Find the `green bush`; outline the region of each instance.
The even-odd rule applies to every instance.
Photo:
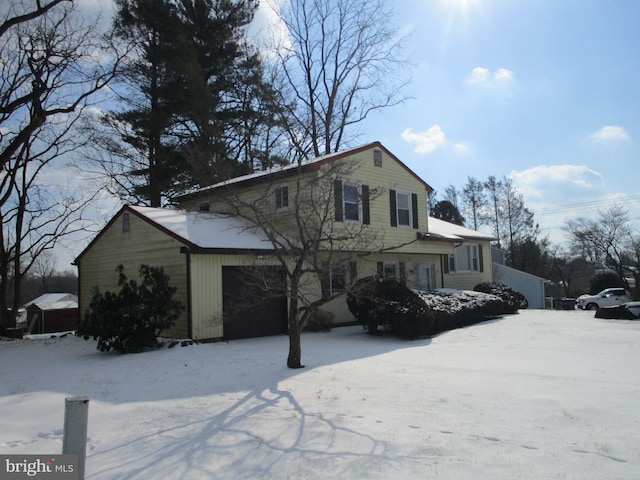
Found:
[[[347,303],[351,312],[361,324],[367,328],[368,333],[374,335],[379,333],[379,327],[391,332],[402,338],[411,339],[423,337],[431,333],[434,325],[434,314],[420,298],[420,297],[396,279],[390,278],[368,277],[357,282],[347,294]]]
[[[309,317],[304,328],[306,331],[319,332],[327,332],[331,330],[335,316],[332,312],[330,312],[323,310],[315,310]]]
[[[500,298],[503,302],[503,306],[501,307],[497,305],[487,305],[487,315],[497,315],[505,313],[515,313],[520,309],[524,309],[528,308],[528,302],[526,298],[523,294],[505,285],[494,282],[486,282],[477,285],[474,287],[474,291],[491,294]]]
[[[122,288],[118,293],[107,292],[96,294],[90,304],[89,311],[80,324],[76,335],[87,340],[91,337],[97,341],[97,348],[105,353],[112,349],[122,353],[139,352],[158,345],[157,338],[161,332],[173,326],[184,308],[181,302],[172,299],[177,289],[169,285],[169,278],[162,268],[140,265],[139,274],[142,279],[141,283],[126,278],[123,266],[119,265],[116,269],[119,275],[118,285]]]

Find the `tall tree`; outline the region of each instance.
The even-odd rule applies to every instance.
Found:
[[[511,179],[505,178],[503,182],[504,185],[502,197],[502,222],[504,227],[501,244],[507,246],[508,255],[507,260],[510,266],[517,266],[522,260],[518,258],[522,251],[517,247],[528,242],[535,242],[539,235],[539,227],[534,221],[534,214],[525,206],[523,195],[517,191]]]
[[[67,236],[83,228],[82,217],[89,198],[81,191],[56,184],[53,173],[65,157],[69,158],[87,140],[77,134],[75,126],[93,97],[112,79],[117,58],[108,54],[102,37],[98,34],[97,23],[87,24],[75,12],[72,2],[56,1],[16,4],[4,11],[0,32],[0,160],[2,170],[0,181],[0,218],[2,225],[0,236],[0,318],[4,324],[11,324],[20,305],[22,281],[41,255],[50,250]],[[100,63],[107,57],[110,63]]]
[[[273,88],[264,81],[261,61],[245,40],[245,28],[252,20],[257,4],[255,0],[118,0],[113,32],[122,42],[134,47],[120,78],[119,91],[125,108],[106,117],[107,123],[116,135],[102,134],[101,146],[108,155],[100,160],[101,167],[111,177],[114,190],[122,197],[134,202],[160,206],[171,196],[190,188],[213,183],[253,170],[256,159],[267,162],[273,154],[264,144],[265,131],[279,118],[274,111],[277,97]]]
[[[463,186],[462,193],[462,201],[468,216],[473,222],[471,226],[474,230],[478,230],[482,217],[482,210],[487,204],[486,195],[484,191],[484,184],[476,179],[471,177],[467,177],[467,183]]]
[[[392,15],[384,0],[299,0],[292,2],[280,2],[279,17],[286,30],[286,36],[275,49],[287,90],[293,101],[289,113],[291,141],[301,156],[318,156],[338,151],[353,138],[353,127],[362,122],[370,113],[400,103],[405,99],[401,90],[407,83],[402,74],[408,65],[402,46],[402,39],[390,20]]]
[[[487,180],[484,183],[484,187],[487,197],[487,207],[484,221],[491,226],[493,235],[498,239],[497,247],[501,249],[501,217],[502,215],[501,210],[502,208],[501,201],[504,184],[502,180],[498,180],[495,176],[489,176]]]

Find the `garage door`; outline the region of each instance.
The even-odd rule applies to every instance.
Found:
[[[275,335],[286,333],[287,327],[286,281],[284,273],[281,267],[236,267],[228,266],[222,268],[223,294],[223,338],[228,339],[236,339]]]

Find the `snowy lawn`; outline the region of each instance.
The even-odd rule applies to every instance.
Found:
[[[593,312],[532,310],[442,334],[432,339],[407,342],[389,336],[370,337],[358,327],[337,328],[329,333],[305,333],[302,337],[304,370],[288,370],[285,365],[288,342],[284,336],[173,348],[133,355],[105,354],[95,351],[95,344],[70,336],[51,340],[0,341],[0,419],[0,454],[61,453],[64,397],[82,395],[90,396],[87,479],[241,479],[245,478],[338,479],[640,479],[640,322],[595,319]]]

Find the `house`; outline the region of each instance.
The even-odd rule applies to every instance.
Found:
[[[24,305],[26,313],[25,327],[28,334],[48,333],[75,330],[78,324],[78,299],[76,295],[67,293],[48,293],[40,296]]]
[[[354,321],[346,305],[344,291],[351,281],[375,274],[402,278],[410,287],[427,290],[441,287],[467,289],[492,279],[490,248],[491,236],[432,218],[428,216],[427,195],[432,188],[382,145],[377,142],[360,147],[323,156],[296,164],[242,176],[183,195],[175,199],[180,210],[124,206],[76,259],[79,270],[80,310],[85,312],[95,291],[117,290],[116,266],[122,263],[128,276],[135,275],[140,264],[162,266],[177,289],[176,296],[188,308],[168,335],[198,339],[238,338],[286,332],[286,281],[281,271],[282,245],[286,243],[293,249],[303,242],[298,232],[312,229],[323,220],[317,251],[327,266],[321,275],[310,275],[305,279],[304,294],[310,298],[328,290],[333,298],[322,307],[333,315],[336,324]],[[267,230],[255,225],[275,225]]]

